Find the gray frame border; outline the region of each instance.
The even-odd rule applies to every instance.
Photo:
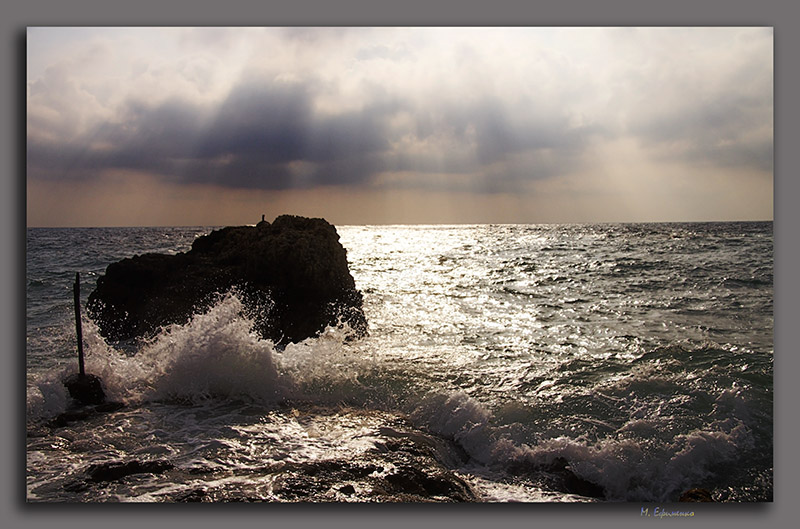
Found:
[[[799,362],[790,347],[791,331],[799,309],[800,281],[790,273],[800,264],[794,227],[800,221],[798,209],[792,205],[798,195],[798,179],[791,173],[798,168],[798,103],[790,95],[800,93],[794,50],[800,49],[797,28],[800,5],[774,0],[675,0],[657,3],[638,0],[550,0],[528,4],[512,0],[410,0],[385,4],[367,0],[303,0],[257,3],[240,0],[141,0],[120,5],[102,0],[60,1],[54,0],[5,1],[0,9],[0,25],[4,37],[2,91],[4,108],[0,159],[4,165],[0,213],[3,247],[0,257],[3,299],[0,309],[0,330],[5,346],[2,350],[14,368],[2,370],[3,406],[2,453],[8,463],[0,483],[3,527],[139,527],[146,525],[203,528],[221,525],[268,527],[282,525],[334,528],[431,526],[477,528],[493,525],[526,527],[554,522],[615,528],[642,525],[638,504],[608,505],[568,505],[358,506],[336,505],[187,506],[31,505],[24,504],[24,383],[24,294],[26,203],[25,180],[25,27],[31,25],[385,25],[594,25],[774,26],[775,66],[775,164],[774,190],[775,234],[775,455],[774,504],[696,506],[696,516],[675,523],[719,527],[749,526],[755,523],[786,526],[793,513],[792,483],[799,469],[792,441],[800,436],[791,409],[798,390],[792,379]]]

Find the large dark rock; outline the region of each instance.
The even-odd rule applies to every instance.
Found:
[[[108,266],[88,300],[88,310],[104,336],[117,340],[153,334],[166,324],[187,322],[191,315],[209,307],[221,295],[236,287],[245,307],[245,313],[255,321],[255,331],[277,343],[296,342],[317,335],[328,326],[346,323],[360,336],[366,333],[366,322],[362,308],[362,298],[348,269],[346,251],[340,243],[335,227],[324,220],[292,216],[280,216],[271,224],[263,220],[256,226],[226,227],[196,239],[190,251],[174,255],[148,254],[128,258]]]

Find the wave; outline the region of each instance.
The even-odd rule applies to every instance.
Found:
[[[271,341],[262,339],[252,329],[254,321],[243,315],[243,305],[236,292],[230,292],[206,312],[194,315],[188,323],[165,326],[152,338],[135,345],[132,352],[110,345],[101,337],[95,324],[90,320],[83,321],[87,372],[97,375],[103,380],[107,396],[111,400],[132,404],[154,401],[181,401],[198,403],[210,399],[244,399],[267,404],[293,399],[327,402],[346,398],[354,387],[361,386],[355,376],[364,370],[356,367],[357,357],[350,353],[347,343],[350,328],[329,328],[319,337],[278,349]],[[68,403],[60,381],[78,368],[72,362],[38,377],[28,391],[28,417],[38,417],[62,411]]]
[[[495,417],[482,405],[462,392],[427,396],[411,414],[412,420],[420,427],[454,441],[468,454],[473,470],[476,463],[500,473],[518,479],[505,479],[507,483],[517,482],[520,477],[529,479],[533,483],[551,482],[554,472],[562,472],[560,479],[576,479],[594,489],[596,494],[609,501],[675,501],[683,491],[699,486],[714,487],[715,472],[719,467],[739,460],[744,452],[754,449],[754,437],[743,422],[732,419],[714,423],[705,428],[678,435],[671,441],[655,448],[651,443],[638,436],[625,436],[631,431],[651,433],[654,426],[642,419],[635,419],[626,424],[615,436],[592,441],[587,436],[546,438],[534,443],[521,443],[503,435],[504,428],[494,424]],[[567,483],[565,492],[574,492]]]
[[[604,435],[551,433],[535,430],[535,415],[548,416],[548,406],[558,411],[560,401],[534,403],[524,410],[496,409],[463,389],[438,386],[419,392],[413,362],[398,363],[396,357],[388,361],[369,349],[375,342],[348,342],[348,328],[328,328],[321,336],[279,349],[250,330],[253,322],[243,315],[242,304],[234,291],[222,297],[209,311],[194,316],[187,324],[166,326],[158,335],[138,345],[133,355],[107,344],[90,320],[84,326],[87,356],[86,368],[104,381],[108,399],[134,405],[156,402],[202,404],[211,401],[247,401],[270,407],[287,403],[305,402],[314,405],[346,405],[391,412],[407,417],[416,428],[452,441],[464,457],[452,453],[448,460],[455,467],[491,469],[507,477],[506,484],[521,478],[540,484],[560,465],[581,480],[599,487],[605,499],[613,501],[669,501],[685,489],[710,482],[719,466],[731,465],[757,446],[751,427],[753,404],[742,390],[724,388],[710,404],[709,421],[669,435],[670,405],[677,409],[686,403],[658,397],[674,393],[682,381],[681,356],[708,354],[718,359],[719,350],[659,349],[636,360],[626,374],[584,390],[585,394],[564,398],[565,406],[585,400],[591,404],[605,397],[624,400],[630,416],[621,424],[604,425]],[[28,419],[53,417],[67,408],[69,399],[60,380],[76,369],[71,363],[34,378],[28,389]],[[572,419],[581,415],[572,409]]]

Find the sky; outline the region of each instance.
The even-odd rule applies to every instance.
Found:
[[[27,226],[137,226],[250,224],[285,213],[321,217],[335,224],[529,223],[768,220],[773,218],[773,29],[768,27],[333,27],[313,28],[291,27],[29,27],[27,31]]]

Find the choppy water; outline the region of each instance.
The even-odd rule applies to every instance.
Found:
[[[150,341],[122,347],[106,344],[84,314],[87,370],[104,378],[110,398],[127,403],[125,408],[58,427],[45,426],[69,404],[60,378],[76,369],[71,287],[75,271],[82,272],[84,301],[109,263],[144,251],[183,252],[204,228],[27,229],[28,501],[177,501],[201,490],[207,500],[226,501],[243,497],[279,501],[313,498],[322,501],[367,501],[367,481],[352,480],[354,492],[326,489],[296,469],[311,462],[362,461],[365,469],[374,451],[400,435],[436,444],[439,460],[466,480],[484,501],[590,501],[586,497],[554,487],[546,469],[565,461],[576,476],[600,487],[608,501],[673,501],[687,488],[704,487],[722,501],[771,501],[773,456],[773,223],[600,225],[354,226],[337,227],[357,285],[364,293],[370,337],[345,342],[346,331],[332,329],[319,338],[277,350],[251,333],[235,293],[226,294],[214,308],[183,326],[172,326]],[[99,486],[75,485],[92,463],[131,460],[168,460],[175,468],[161,474],[139,474]]]

